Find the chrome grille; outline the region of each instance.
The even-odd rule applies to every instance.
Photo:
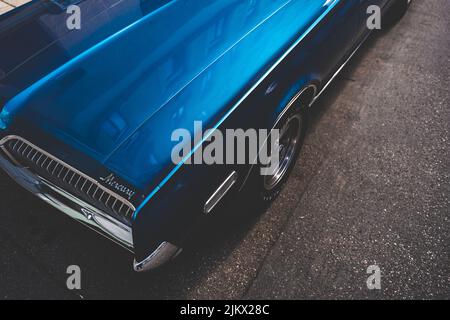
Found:
[[[131,218],[135,210],[134,206],[130,202],[103,186],[97,181],[93,179],[34,145],[21,137],[13,136],[5,139],[1,147],[11,160],[17,165],[26,167],[34,173],[52,182],[61,187],[70,193],[79,197],[83,200],[130,225]]]

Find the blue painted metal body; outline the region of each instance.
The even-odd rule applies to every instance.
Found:
[[[202,219],[202,207],[206,200],[232,170],[237,170],[243,178],[250,167],[174,165],[171,160],[172,149],[176,143],[171,141],[172,131],[179,128],[194,130],[194,121],[202,121],[205,128],[269,128],[287,100],[302,87],[311,83],[319,90],[366,35],[365,20],[368,0],[237,0],[121,1],[118,7],[111,6],[115,1],[92,1],[82,2],[86,27],[79,31],[51,30],[51,14],[44,10],[29,20],[18,34],[0,29],[0,95],[6,103],[0,115],[3,126],[0,137],[9,134],[21,135],[94,178],[114,172],[125,185],[139,191],[132,201],[138,207],[133,225],[136,256],[144,259],[162,240],[180,244],[198,219]],[[65,19],[63,12],[54,14],[53,19]],[[388,0],[376,0],[369,3],[384,5]],[[22,35],[24,40],[18,43],[17,35]],[[269,86],[275,90],[267,94]]]

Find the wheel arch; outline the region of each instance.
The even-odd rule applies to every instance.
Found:
[[[272,120],[272,128],[275,128],[278,123],[289,110],[294,107],[307,109],[311,106],[318,92],[318,81],[311,81],[299,86],[293,85],[290,90],[286,93],[279,106],[277,107],[275,115]],[[245,177],[241,183],[239,189],[240,192],[245,188],[253,170],[254,170],[256,164],[252,164],[249,170],[246,172]],[[292,89],[295,89],[294,94]],[[278,107],[282,106],[282,108]]]

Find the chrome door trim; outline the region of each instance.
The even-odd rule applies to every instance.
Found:
[[[211,213],[213,210],[237,182],[238,176],[237,172],[233,171],[225,180],[220,186],[211,196],[206,202],[204,206],[204,213],[207,214]]]

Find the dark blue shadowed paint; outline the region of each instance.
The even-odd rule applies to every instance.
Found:
[[[161,241],[171,241],[181,246],[186,233],[201,216],[202,205],[233,169],[239,171],[239,177],[245,177],[249,169],[224,166],[193,166],[189,165],[172,163],[171,152],[176,143],[170,140],[172,132],[178,128],[188,129],[194,137],[193,121],[203,121],[203,129],[269,128],[294,89],[314,84],[318,92],[342,63],[368,33],[365,27],[366,9],[369,4],[385,4],[388,0],[215,0],[148,1],[144,0],[87,0],[81,2],[84,23],[81,31],[66,31],[61,25],[67,15],[63,12],[55,12],[36,4],[26,7],[29,17],[18,19],[18,13],[0,19],[0,44],[9,43],[6,50],[0,50],[0,104],[5,104],[0,114],[0,138],[9,134],[21,135],[95,179],[113,172],[121,181],[137,191],[137,196],[131,200],[137,208],[133,217],[133,236],[137,258],[145,258]],[[21,34],[31,40],[20,49],[16,41]],[[59,27],[49,28],[57,20]],[[192,155],[201,145],[203,141],[192,150]],[[17,23],[18,28],[7,27]]]
[[[177,128],[191,128],[194,121],[202,121],[211,128],[218,113],[226,114],[229,103],[253,81],[256,74],[267,69],[276,58],[286,50],[299,31],[304,31],[325,9],[322,2],[279,0],[241,1],[198,1],[173,1],[162,7],[84,52],[31,86],[12,99],[4,108],[3,114],[7,113],[10,119],[17,113],[17,119],[32,120],[35,125],[104,165],[140,189],[145,189],[149,183],[155,185],[164,177],[161,172],[171,173],[170,156],[174,144],[170,142],[170,134]],[[158,32],[152,32],[154,25],[162,26]],[[265,36],[270,29],[271,39]],[[169,143],[160,144],[161,138]],[[130,160],[130,154],[137,155]]]

